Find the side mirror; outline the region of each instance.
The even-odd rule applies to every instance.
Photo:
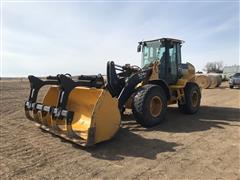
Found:
[[[141,52],[141,45],[140,43],[137,47],[137,52]]]

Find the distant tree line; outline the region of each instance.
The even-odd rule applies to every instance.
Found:
[[[206,63],[204,71],[206,71],[208,73],[223,73],[223,62],[221,61],[216,61],[214,62],[210,62]]]

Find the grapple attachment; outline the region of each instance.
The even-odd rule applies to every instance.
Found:
[[[59,75],[56,77],[50,77],[45,81],[33,76],[29,76],[29,80],[31,85],[31,90],[29,99],[25,104],[25,112],[28,119],[36,122],[43,129],[61,137],[83,146],[90,146],[105,140],[111,139],[118,130],[120,125],[120,118],[121,118],[118,106],[118,100],[112,97],[108,90],[104,86],[103,80],[101,76],[79,76],[77,81],[71,79],[71,78],[64,75]],[[37,103],[37,95],[40,88],[45,85],[51,85],[46,94],[42,102],[43,103]]]

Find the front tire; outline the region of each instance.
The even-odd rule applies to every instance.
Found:
[[[133,114],[137,122],[143,126],[147,127],[151,127],[156,125],[162,122],[165,118],[165,116],[167,108],[167,98],[165,93],[161,87],[157,85],[154,85],[148,84],[139,88],[136,93],[133,99],[132,106]]]
[[[232,85],[228,86],[231,88],[229,89],[233,89],[234,86]]]
[[[193,114],[197,112],[199,110],[200,106],[201,96],[201,92],[199,86],[195,83],[187,83],[187,84],[184,89],[184,94],[185,100],[184,104],[178,104],[180,111],[186,114]]]

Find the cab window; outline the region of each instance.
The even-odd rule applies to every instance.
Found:
[[[171,70],[171,74],[173,75],[177,75],[177,62],[178,64],[177,59],[177,47],[175,43],[174,45],[172,45],[169,49],[169,61]]]
[[[143,67],[149,64],[154,61],[162,61],[163,59],[164,53],[166,49],[162,46],[158,44],[154,43],[151,43],[147,44],[147,45],[143,47],[143,51],[142,64]]]

